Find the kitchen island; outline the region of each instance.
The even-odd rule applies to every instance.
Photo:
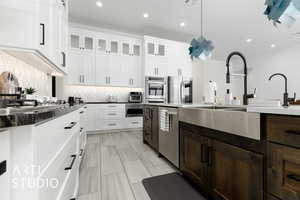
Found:
[[[179,168],[183,175],[195,185],[203,194],[213,199],[242,200],[298,200],[300,192],[299,178],[300,176],[300,113],[300,109],[296,106],[292,106],[288,108],[274,107],[275,108],[259,107],[254,107],[202,106],[188,107],[169,105],[178,108],[179,122],[179,147],[180,163]],[[154,103],[151,107],[155,108]],[[159,107],[163,105],[155,105]],[[159,119],[151,119],[155,121]]]

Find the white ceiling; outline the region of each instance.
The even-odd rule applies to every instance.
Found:
[[[103,4],[102,8],[96,7],[96,0],[70,0],[70,20],[73,22],[137,34],[154,36],[188,42],[194,37],[200,35],[200,3],[193,6],[188,6],[184,4],[184,0],[102,0]],[[276,48],[281,48],[299,42],[300,45],[300,35],[296,36],[295,33],[300,31],[300,20],[290,29],[283,26],[275,27],[267,19],[263,14],[265,8],[264,4],[265,0],[204,0],[204,33],[207,38],[213,41],[216,48],[214,52],[214,58],[221,59],[225,59],[227,55],[230,51],[237,50],[241,51],[247,55],[256,56],[268,51],[275,51],[269,47],[272,44],[276,44]],[[151,16],[147,19],[142,18],[145,11]],[[253,42],[249,43],[244,42],[249,38],[253,38]],[[181,22],[185,22],[186,26],[182,27],[178,26]]]

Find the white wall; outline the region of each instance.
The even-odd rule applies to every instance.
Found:
[[[208,61],[195,60],[193,63],[193,78],[194,84],[193,93],[194,97],[193,99],[194,103],[203,103],[203,97],[207,95],[208,87],[208,82],[211,80],[217,82],[217,96],[218,102],[223,103],[225,98],[226,89],[230,89],[234,96],[238,97],[242,102],[243,88],[243,77],[231,77],[231,84],[226,84],[226,68],[225,61],[207,60]],[[242,66],[231,66],[231,72],[237,72],[239,73]]]
[[[0,74],[5,71],[8,71],[14,74],[18,79],[20,86],[24,88],[28,87],[32,87],[36,89],[37,91],[36,95],[37,94],[43,96],[52,96],[52,90],[51,77],[35,68],[16,58],[5,53],[1,51],[0,52]]]
[[[249,64],[253,67],[253,71],[250,73],[249,82],[249,86],[252,88],[257,88],[257,98],[262,99],[278,99],[282,100],[284,89],[284,80],[279,77],[275,77],[272,81],[268,81],[269,75],[276,73],[281,73],[285,74],[288,78],[288,91],[292,97],[294,92],[296,92],[300,98],[300,45],[296,43],[296,45],[284,48],[285,49],[278,49],[274,48],[269,53],[256,58],[249,58]]]

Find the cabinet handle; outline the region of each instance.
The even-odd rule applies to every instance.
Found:
[[[111,123],[107,125],[111,126],[116,126],[118,124],[114,123]]]
[[[208,159],[207,163],[210,168],[212,165],[212,160],[213,148],[209,146],[207,148],[207,153]]]
[[[81,127],[80,130],[80,132],[82,132],[84,128]]]
[[[208,161],[203,158],[206,157],[205,150],[205,145],[203,144],[201,144],[201,163],[208,163],[206,162]]]
[[[65,170],[67,171],[72,169],[76,159],[76,155],[71,155],[72,159],[72,161],[69,167],[66,167]]]
[[[116,116],[118,114],[114,113],[110,113],[107,115],[112,116]]]
[[[139,122],[132,122],[132,124],[139,124]]]
[[[289,134],[300,135],[300,131],[294,130],[286,130],[285,133]]]
[[[81,111],[80,114],[83,114],[84,112],[85,111]]]
[[[4,174],[5,172],[6,174],[7,168],[7,161],[5,160],[1,162],[0,165],[0,176]]]
[[[298,182],[300,182],[300,176],[295,174],[288,174],[287,176],[288,178]]]
[[[84,150],[82,149],[81,148],[79,156],[82,157]]]
[[[40,27],[42,31],[42,38],[40,42],[40,45],[45,45],[45,24],[44,23],[40,23]]]
[[[63,128],[66,129],[71,129],[78,123],[76,122],[71,122],[70,125],[69,125]]]
[[[86,76],[82,75],[83,83],[85,82],[85,77]]]
[[[66,56],[65,52],[62,52],[62,66],[65,67],[66,67]]]
[[[116,108],[116,106],[114,105],[110,105],[107,107],[112,108]]]

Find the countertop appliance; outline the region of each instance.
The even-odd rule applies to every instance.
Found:
[[[168,79],[168,96],[167,94],[168,99],[168,103],[177,104],[185,104],[192,103],[193,99],[193,82],[191,78],[185,78],[182,76],[169,76]]]
[[[143,97],[142,92],[131,92],[130,91],[129,96],[128,102],[131,103],[142,103],[143,99]]]
[[[159,116],[160,120],[159,127],[159,153],[169,160],[169,161],[177,167],[179,167],[179,128],[178,113],[178,109],[174,108],[160,107],[159,110]]]
[[[165,103],[167,99],[167,78],[163,77],[146,77],[145,80],[146,81],[145,86],[145,101],[148,103]]]
[[[142,104],[138,104],[132,103],[134,104],[126,104],[125,108],[126,110],[126,117],[142,117],[143,115],[143,106]]]

